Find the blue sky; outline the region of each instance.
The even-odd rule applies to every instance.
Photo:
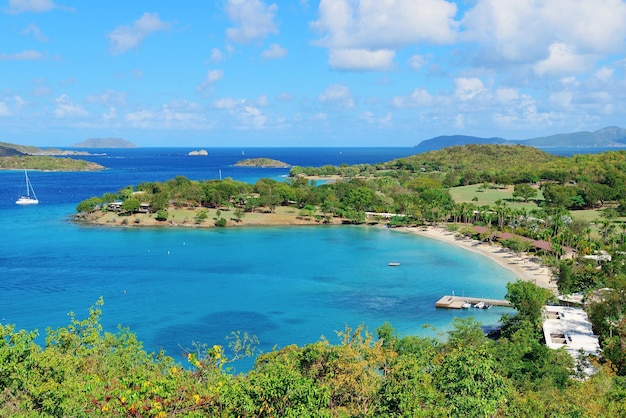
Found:
[[[121,137],[141,146],[411,146],[434,136],[456,134],[522,139],[581,130],[592,131],[614,125],[625,127],[626,97],[626,0],[287,0],[123,1],[11,0],[0,3],[0,141],[37,146],[69,146],[89,138]]]

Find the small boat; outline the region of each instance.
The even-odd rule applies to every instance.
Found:
[[[485,303],[482,301],[480,301],[474,305],[474,308],[480,309],[484,309],[485,307]]]
[[[462,306],[463,309],[469,309],[471,307],[471,303],[467,302],[464,302]]]
[[[388,266],[398,266],[401,264],[398,262],[390,262],[389,261]]]
[[[19,205],[32,205],[40,203],[37,198],[34,190],[28,176],[26,169],[25,171],[26,189],[26,193],[18,198],[15,203]]]

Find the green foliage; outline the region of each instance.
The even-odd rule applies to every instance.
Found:
[[[215,221],[215,226],[220,227],[226,227],[227,225],[227,220],[224,218],[220,218]]]
[[[95,211],[102,203],[102,199],[98,197],[92,197],[87,199],[86,199],[79,203],[76,208],[76,211],[80,213],[91,213]]]
[[[45,156],[4,156],[0,158],[0,169],[6,170],[9,169],[22,169],[50,171],[98,171],[105,168],[101,165],[84,160],[65,157]]]
[[[542,308],[555,296],[547,289],[541,288],[532,283],[527,281],[518,280],[514,282],[507,283],[507,293],[505,297],[518,312],[512,317],[506,316],[504,320],[503,332],[507,335],[511,335],[519,329],[524,326],[524,323],[528,322],[537,333],[541,329],[542,321]]]
[[[168,218],[169,214],[167,210],[161,209],[156,211],[156,220],[161,221],[166,221]]]
[[[514,185],[513,197],[515,198],[519,197],[526,201],[537,196],[538,191],[529,185],[524,183]]]
[[[121,210],[123,213],[130,214],[134,213],[139,209],[141,204],[139,200],[135,197],[131,197],[122,202],[121,206]]]

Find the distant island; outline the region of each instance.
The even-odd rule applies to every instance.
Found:
[[[48,171],[96,171],[105,169],[105,167],[95,163],[78,159],[68,158],[68,156],[79,155],[94,155],[87,152],[81,151],[69,151],[50,148],[51,149],[42,149],[32,146],[26,146],[0,142],[0,169],[5,170],[26,169]]]
[[[208,151],[201,149],[202,150],[197,150],[191,151],[187,154],[190,156],[208,156]]]
[[[268,158],[254,158],[250,159],[247,159],[239,161],[234,166],[245,167],[270,168],[288,168],[292,166],[284,162]]]
[[[75,148],[136,148],[137,146],[131,142],[126,140],[122,138],[90,138],[85,141],[75,144],[70,147]]]
[[[460,135],[452,135],[440,136],[422,141],[418,144],[414,146],[418,152],[424,152],[431,151],[453,146],[473,144],[489,144],[522,145],[530,146],[543,149],[559,147],[560,148],[605,148],[616,147],[614,148],[626,147],[626,129],[613,126],[601,129],[593,132],[585,131],[553,135],[522,140],[508,140],[500,137],[484,138],[472,136]]]

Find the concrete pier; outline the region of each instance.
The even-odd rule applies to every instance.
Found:
[[[510,302],[506,300],[502,300],[482,298],[471,297],[463,296],[453,296],[445,295],[435,304],[437,308],[458,309],[462,309],[465,303],[469,303],[473,306],[479,302],[483,302],[492,306],[496,306],[511,307]]]

